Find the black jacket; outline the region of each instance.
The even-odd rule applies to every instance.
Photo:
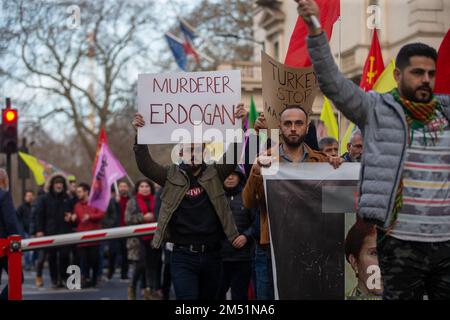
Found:
[[[19,235],[21,230],[15,208],[14,207],[11,195],[10,193],[0,189],[0,238],[5,238],[10,235],[17,234]]]
[[[245,235],[247,239],[246,245],[240,249],[235,249],[229,241],[223,241],[221,253],[222,261],[248,261],[253,259],[254,244],[254,240],[252,236],[256,214],[255,210],[246,209],[243,204],[242,195],[243,185],[245,185],[245,178],[240,171],[236,170],[241,177],[240,184],[232,190],[225,190],[230,206],[239,234]]]
[[[44,232],[44,235],[49,235],[69,233],[72,232],[72,227],[71,223],[65,222],[64,217],[66,212],[70,212],[70,199],[67,193],[67,182],[65,181],[63,192],[56,194],[53,190],[54,179],[59,176],[64,178],[64,176],[56,174],[49,179],[47,188],[47,193],[39,197],[34,208],[36,221],[36,232]]]
[[[110,200],[109,204],[102,222],[102,227],[105,228],[110,228],[119,227],[120,225],[120,213],[121,215],[120,207],[119,203],[116,201],[114,197],[113,196]]]
[[[68,233],[72,232],[72,225],[64,221],[64,216],[68,209],[67,201],[68,197],[66,193],[54,194],[52,191],[38,198],[35,209],[36,221],[36,232],[44,232],[44,235],[50,235]]]
[[[32,206],[30,203],[22,203],[17,210],[17,214],[22,227],[25,233],[30,234],[31,213]]]

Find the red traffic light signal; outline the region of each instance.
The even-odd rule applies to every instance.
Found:
[[[18,148],[18,115],[16,109],[2,109],[2,118],[0,144],[0,152],[9,154],[16,153]]]
[[[4,110],[3,115],[3,123],[11,123],[16,122],[17,118],[17,110],[13,109],[6,109],[8,110]]]

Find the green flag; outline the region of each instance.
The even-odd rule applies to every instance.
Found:
[[[258,112],[257,112],[253,96],[251,96],[250,106],[248,118],[248,122],[249,128],[253,128],[256,121],[258,117]]]

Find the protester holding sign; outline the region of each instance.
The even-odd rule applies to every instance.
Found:
[[[398,87],[385,94],[367,93],[343,77],[334,61],[326,36],[321,28],[316,28],[311,21],[311,16],[319,16],[318,6],[314,0],[299,0],[298,12],[308,26],[308,48],[321,90],[345,116],[360,128],[364,138],[364,150],[361,163],[361,190],[358,213],[362,218],[379,226],[378,233],[377,250],[384,286],[383,299],[423,299],[425,294],[431,299],[450,299],[450,223],[449,188],[448,151],[450,147],[450,96],[433,96],[435,80],[437,53],[435,49],[421,43],[408,44],[401,48],[397,56],[394,74]]]
[[[149,153],[146,145],[139,145],[136,140],[134,147],[136,160],[139,170],[147,177],[165,188],[161,195],[161,205],[159,213],[158,224],[152,243],[153,247],[160,248],[164,241],[174,242],[171,264],[171,273],[177,299],[213,299],[216,295],[219,285],[221,261],[220,252],[220,246],[224,233],[233,246],[239,248],[243,244],[239,241],[239,236],[223,187],[223,182],[234,169],[237,163],[235,156],[232,164],[226,162],[226,153],[221,164],[206,164],[203,159],[205,144],[185,144],[180,153],[184,160],[179,164],[175,164],[165,167],[155,162]],[[137,113],[133,121],[133,127],[137,130],[144,127],[146,122],[141,114]],[[234,115],[236,119],[241,119],[246,113],[243,104],[238,104]],[[231,152],[235,151],[237,145],[233,144],[228,148]]]
[[[302,106],[293,104],[295,105],[289,105],[281,112],[279,128],[282,136],[282,142],[268,150],[267,153],[260,156],[253,165],[250,175],[242,194],[244,206],[248,208],[260,208],[260,241],[258,249],[263,250],[269,255],[269,250],[268,246],[270,243],[269,230],[269,226],[262,175],[261,174],[261,166],[269,166],[274,162],[331,162],[335,167],[339,166],[342,161],[339,157],[329,157],[324,153],[312,150],[304,141],[309,127],[309,116]],[[258,121],[256,125],[258,130],[264,129],[265,121]],[[274,157],[276,147],[279,153],[279,158]]]

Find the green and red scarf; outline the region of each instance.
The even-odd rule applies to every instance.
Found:
[[[425,145],[426,141],[425,131],[428,124],[436,118],[436,110],[441,109],[438,100],[433,96],[429,103],[422,103],[414,102],[400,96],[397,87],[390,92],[393,97],[403,108],[406,116],[406,120],[409,127],[409,132],[408,139],[409,145],[411,145],[414,137],[414,130],[422,129],[424,133]],[[396,194],[391,223],[388,232],[391,231],[397,219],[398,213],[403,204],[403,178],[401,178]]]

